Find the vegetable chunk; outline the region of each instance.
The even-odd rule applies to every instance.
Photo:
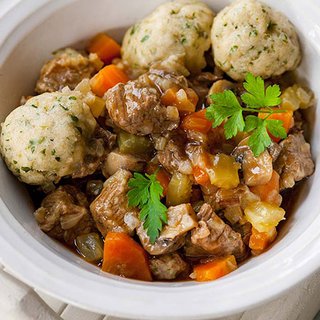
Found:
[[[102,270],[113,274],[128,278],[146,281],[151,281],[152,279],[151,273],[149,267],[147,254],[139,244],[137,243],[129,236],[124,233],[109,232],[105,239]]]
[[[196,281],[208,281],[215,280],[226,275],[231,272],[237,269],[237,264],[234,256],[231,255],[224,258],[217,259],[213,261],[205,263],[205,264],[196,265],[194,268],[193,275],[194,276]]]

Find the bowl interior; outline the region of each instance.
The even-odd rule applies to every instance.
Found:
[[[43,8],[28,18],[33,24],[22,22],[21,28],[25,30],[13,39],[14,44],[9,55],[5,57],[0,55],[4,62],[0,67],[0,121],[2,122],[11,110],[18,106],[21,96],[31,94],[41,67],[54,50],[73,44],[80,46],[95,33],[106,30],[112,36],[120,40],[126,28],[133,23],[144,16],[164,0],[137,0],[133,1],[119,0],[115,1],[97,0],[93,2],[88,0],[64,1],[56,0],[61,4],[60,8],[45,13]],[[34,209],[25,187],[10,174],[1,159],[0,168],[0,196],[14,218],[25,231],[23,237],[32,239],[41,244],[45,251],[47,259],[53,262],[60,258],[77,267],[88,272],[101,275],[100,270],[84,261],[42,233],[36,223],[32,213]],[[276,258],[278,254],[284,251],[288,245],[296,241],[317,218],[319,214],[317,202],[318,189],[320,185],[318,169],[314,176],[304,183],[297,197],[293,212],[282,227],[278,240],[268,252],[243,264],[238,270],[227,277],[230,281],[235,277],[240,277],[251,270],[271,259]],[[312,20],[308,19],[308,13],[301,12],[302,6],[298,1],[283,1],[269,0],[264,1],[287,15],[299,31],[300,40],[304,51],[304,58],[298,72],[299,77],[311,87],[318,96],[320,92],[320,86],[319,33],[315,27]],[[314,160],[318,163],[320,140],[315,137],[320,136],[319,114],[320,108],[315,108],[309,115],[311,125],[313,132],[311,138],[312,149]],[[176,287],[203,286],[192,282],[178,283],[148,284],[148,286]],[[231,1],[217,0],[206,2],[217,12]],[[210,284],[217,291],[223,285],[223,280]],[[115,279],[107,274],[102,274],[105,279]],[[131,281],[121,279],[120,281]]]

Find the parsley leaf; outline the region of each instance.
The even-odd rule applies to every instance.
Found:
[[[127,192],[128,198],[128,202],[129,206],[141,208],[140,215],[140,220],[144,222],[143,226],[147,233],[149,237],[152,244],[156,241],[163,227],[163,224],[167,223],[167,208],[160,200],[163,193],[163,189],[160,183],[156,178],[156,174],[148,175],[147,173],[145,176],[139,173],[134,173],[134,177],[129,180],[128,185],[131,189]]]
[[[254,77],[250,72],[246,77],[243,85],[247,92],[241,95],[241,101],[247,105],[243,107],[234,93],[230,90],[226,90],[221,93],[212,94],[210,97],[213,102],[207,109],[206,114],[206,118],[213,122],[212,127],[214,128],[224,124],[225,138],[230,139],[235,136],[240,132],[244,131],[251,134],[248,144],[255,156],[259,156],[272,142],[270,135],[274,137],[284,139],[287,135],[285,128],[283,126],[283,121],[276,119],[272,119],[272,114],[284,113],[288,111],[275,108],[270,108],[281,104],[280,94],[281,95],[280,87],[277,85],[268,86],[265,90],[265,85],[264,80],[260,77]],[[247,114],[244,119],[243,112]],[[252,115],[259,112],[259,115]]]
[[[245,125],[242,113],[243,110],[237,98],[231,90],[227,90],[222,93],[212,94],[211,98],[214,102],[214,104],[208,107],[206,112],[206,116],[209,120],[213,121],[213,128],[218,127],[222,122],[226,120],[225,127],[224,125],[226,139],[230,139],[235,136],[239,131],[243,131]]]
[[[260,77],[254,77],[250,72],[246,76],[245,81],[243,85],[247,92],[241,95],[241,98],[244,103],[251,108],[257,108],[277,106],[281,103],[280,95],[281,95],[280,87],[277,85],[268,86],[265,91],[265,87],[264,80]]]
[[[279,120],[266,119],[267,127],[268,131],[275,137],[283,139],[287,137],[287,135],[284,127],[283,126],[283,121]]]
[[[260,155],[272,142],[270,137],[267,131],[266,125],[266,121],[258,118],[256,118],[260,120],[257,122],[257,126],[249,138],[248,143],[249,146],[253,153],[256,157]]]

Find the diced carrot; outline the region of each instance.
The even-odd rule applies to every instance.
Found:
[[[275,227],[268,232],[261,232],[257,231],[255,228],[252,228],[252,233],[250,237],[249,244],[250,249],[253,250],[253,254],[257,255],[261,253],[267,249],[270,244],[274,241],[277,235],[277,232]]]
[[[134,279],[148,281],[153,281],[149,267],[147,254],[141,246],[125,233],[109,232],[105,238],[104,245],[104,252],[102,268],[103,271],[124,277]]]
[[[273,171],[271,178],[269,182],[263,185],[259,185],[251,187],[250,188],[251,192],[252,192],[260,197],[261,201],[267,202],[272,204],[279,205],[279,180],[280,178],[278,173],[274,170]]]
[[[206,110],[200,110],[202,111],[195,112],[185,117],[182,122],[181,127],[184,130],[191,130],[203,133],[205,134],[209,132],[212,127],[212,123],[208,120],[207,120],[205,116]]]
[[[206,186],[206,185],[210,184],[210,178],[207,172],[199,166],[194,166],[193,169],[193,173],[195,181],[200,185]]]
[[[167,89],[161,98],[161,103],[167,106],[176,106],[180,113],[181,112],[194,112],[198,101],[198,97],[194,90],[190,88],[184,89],[180,89],[177,87],[172,87],[168,89]]]
[[[120,53],[121,49],[120,45],[113,39],[107,35],[103,33],[99,33],[92,39],[89,45],[88,50],[90,53],[96,53],[101,60],[106,64],[107,64],[111,63],[114,58],[120,57]]]
[[[97,73],[90,81],[91,88],[94,93],[99,96],[102,97],[106,91],[114,86],[119,83],[126,83],[129,79],[127,75],[120,69],[114,65],[110,65],[106,66]]]
[[[208,281],[217,279],[224,276],[238,268],[237,267],[237,263],[235,257],[232,255],[229,256],[217,259],[213,261],[208,262],[204,264],[200,264],[195,266],[193,270],[193,272],[197,281]]]
[[[156,177],[163,189],[163,196],[167,196],[166,195],[168,191],[168,187],[170,180],[170,174],[163,168],[151,163],[149,163],[147,167],[146,172],[149,174],[153,174],[157,169],[158,171]]]
[[[288,134],[289,129],[294,126],[293,112],[290,110],[285,111],[287,112],[281,113],[276,113],[269,116],[268,119],[273,120],[280,120],[283,122],[283,126]],[[273,136],[270,132],[269,135],[274,142],[278,142],[282,139]],[[266,113],[260,113],[259,112],[258,117],[262,119],[266,117]]]
[[[168,89],[164,92],[164,93],[161,98],[161,103],[167,106],[172,105],[178,104],[177,103],[176,98],[176,94],[178,90],[178,88],[176,87],[172,87]]]

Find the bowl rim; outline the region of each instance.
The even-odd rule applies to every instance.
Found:
[[[162,319],[167,317],[171,319],[205,319],[230,315],[272,300],[301,281],[319,268],[320,264],[320,239],[319,235],[320,215],[314,219],[313,223],[297,238],[275,256],[239,276],[236,270],[231,278],[227,276],[212,283],[194,284],[184,287],[174,283],[169,285],[156,283],[149,284],[131,280],[122,280],[115,276],[103,277],[76,266],[58,256],[53,257],[53,253],[28,234],[24,228],[11,214],[3,199],[0,199],[0,233],[1,253],[0,262],[14,275],[29,285],[56,298],[85,309],[105,314],[135,319]],[[0,37],[0,65],[5,60],[19,40],[53,12],[66,5],[77,0],[31,0],[20,2],[0,19],[0,29],[7,30]],[[236,285],[243,288],[240,292],[231,291],[228,297],[228,306],[219,303],[227,295],[213,296],[217,284],[227,291]],[[265,277],[265,270],[274,271],[274,275],[272,279]],[[290,272],[282,269],[285,264]],[[213,309],[212,303],[216,303]]]

